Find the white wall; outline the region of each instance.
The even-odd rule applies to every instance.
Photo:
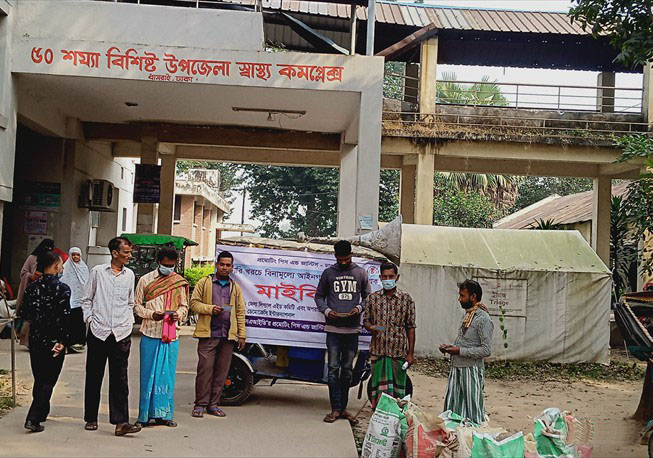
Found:
[[[15,81],[11,74],[12,42],[16,11],[6,0],[0,0],[2,10],[9,12],[8,16],[0,15],[0,200],[11,201],[13,196],[14,167],[15,159],[16,119],[16,86]]]
[[[264,41],[262,14],[249,12],[126,4],[122,3],[89,1],[33,0],[17,0],[19,16],[16,33],[21,37],[28,32],[30,37],[68,39],[73,36],[75,40],[114,43],[137,43],[151,45],[209,48],[217,48],[231,50],[262,50]]]

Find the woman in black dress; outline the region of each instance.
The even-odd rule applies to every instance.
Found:
[[[33,432],[41,432],[45,428],[40,424],[45,421],[50,411],[50,399],[64,362],[65,349],[70,343],[70,301],[71,293],[70,288],[58,279],[63,269],[63,264],[59,255],[52,251],[47,251],[38,256],[38,263],[44,275],[26,287],[24,301],[19,313],[21,318],[30,323],[29,344],[30,360],[34,379],[33,400],[26,418],[25,428]]]

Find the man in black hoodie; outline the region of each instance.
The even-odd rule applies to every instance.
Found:
[[[348,397],[352,376],[353,360],[358,349],[358,340],[360,329],[360,318],[363,311],[365,299],[371,292],[368,276],[364,269],[352,262],[352,250],[350,242],[342,240],[334,245],[335,255],[337,263],[329,267],[322,273],[315,297],[317,307],[326,317],[326,324],[328,360],[328,382],[330,402],[332,411],[324,418],[324,422],[333,423],[339,418],[345,418],[352,424],[357,424],[358,420],[347,411]]]

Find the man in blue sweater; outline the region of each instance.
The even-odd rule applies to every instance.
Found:
[[[357,419],[347,411],[348,395],[352,378],[353,360],[358,349],[358,339],[365,298],[372,292],[367,273],[363,268],[352,262],[352,250],[350,241],[341,240],[334,245],[335,255],[337,263],[329,267],[322,273],[315,297],[317,307],[326,317],[326,324],[328,360],[328,384],[331,407],[332,411],[324,417],[324,422],[333,423],[339,418],[346,418],[352,425],[358,423]]]

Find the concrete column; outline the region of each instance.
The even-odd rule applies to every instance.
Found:
[[[433,224],[434,177],[435,169],[435,157],[431,146],[427,145],[420,153],[417,158],[416,177],[415,221],[416,224],[429,225]]]
[[[350,47],[349,51],[350,55],[355,55],[356,51],[357,31],[357,7],[356,3],[351,3],[350,8]]]
[[[604,113],[613,113],[615,110],[615,84],[616,74],[613,72],[600,72],[597,77],[597,86],[600,86],[597,90],[597,111]]]
[[[415,222],[415,202],[416,194],[415,190],[416,180],[416,164],[406,164],[402,166],[400,178],[400,215],[401,213],[403,223],[412,224]]]
[[[172,235],[173,218],[175,195],[175,182],[176,158],[173,154],[161,155],[161,163],[162,167],[161,174],[161,198],[158,210],[158,228],[157,233],[161,234]]]
[[[643,90],[642,113],[649,126],[649,130],[653,130],[653,63],[651,62],[644,66]]]
[[[343,135],[340,154],[340,173],[338,207],[338,217],[337,234],[342,237],[354,235],[378,229],[379,186],[381,159],[381,124],[382,102],[382,82],[380,78],[376,86],[361,93],[359,113],[357,119]]]
[[[71,238],[74,224],[73,217],[73,212],[77,209],[80,189],[77,189],[75,185],[75,167],[77,144],[75,139],[68,138],[63,140],[62,178],[61,183],[61,195],[58,236],[56,240],[57,246],[68,247],[72,247]],[[81,249],[86,251],[86,246]]]
[[[435,37],[422,42],[420,52],[420,70],[419,93],[419,112],[423,114],[435,112],[436,99],[437,87],[436,89],[437,77],[437,72],[438,38]]]
[[[417,103],[419,95],[419,65],[414,63],[406,63],[405,74],[406,78],[404,88],[404,94],[403,98],[404,102],[413,103],[413,104]]]
[[[606,265],[610,266],[610,230],[611,208],[611,177],[600,176],[594,179],[593,194],[592,236],[591,243],[592,247]]]
[[[145,204],[139,203],[137,213],[137,233],[156,233],[156,204]],[[141,140],[141,164],[158,164],[158,143],[156,137],[144,136]]]

